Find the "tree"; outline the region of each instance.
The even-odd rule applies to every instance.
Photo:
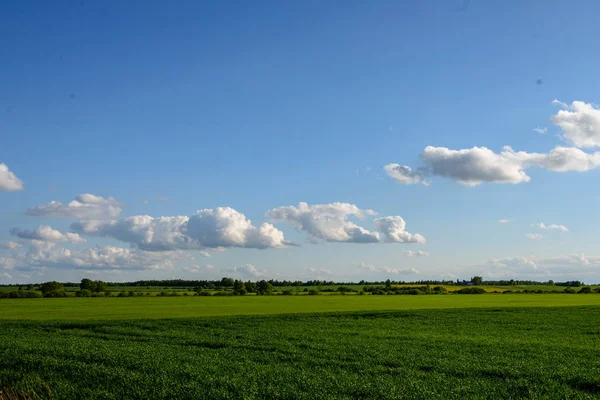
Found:
[[[105,290],[105,283],[102,281],[95,281],[95,287],[94,292],[104,292]]]
[[[478,286],[482,285],[483,281],[483,278],[479,276],[475,276],[471,278],[471,283],[476,286]]]
[[[239,280],[235,280],[234,283],[233,288],[234,286],[234,293],[237,295],[245,295],[247,292],[243,281]]]
[[[232,278],[224,277],[223,277],[220,283],[221,286],[224,286],[229,287],[234,285],[234,281]]]
[[[387,279],[385,282],[385,287],[388,289],[392,288],[391,287],[391,283],[390,279]]]
[[[51,292],[64,291],[64,287],[62,283],[55,281],[52,281],[44,283],[40,286],[40,290],[44,295]]]
[[[248,292],[252,293],[256,292],[257,288],[257,284],[249,280],[245,283],[245,287]]]
[[[257,283],[257,291],[259,295],[268,295],[272,293],[273,289],[273,288],[272,284],[264,280],[262,280]]]
[[[85,290],[94,291],[95,287],[95,283],[92,280],[85,278],[81,280],[80,287],[81,290]]]

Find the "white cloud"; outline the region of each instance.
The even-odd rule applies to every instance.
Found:
[[[191,267],[186,267],[182,268],[182,271],[186,272],[195,273],[200,273],[201,271],[201,270],[200,266],[196,265]]]
[[[308,268],[305,270],[305,274],[309,276],[317,277],[330,276],[334,274],[331,270],[323,268],[318,269],[314,268]]]
[[[3,163],[0,163],[0,191],[18,191],[23,190],[23,183],[14,173],[10,171],[7,165]]]
[[[531,233],[527,233],[526,236],[528,239],[535,240],[539,240],[543,239],[543,236],[539,234]]]
[[[542,222],[539,223],[535,225],[535,226],[541,229],[550,230],[557,230],[563,232],[567,232],[569,231],[567,227],[563,225],[552,224],[550,225],[546,225]]]
[[[548,130],[546,127],[537,127],[533,129],[533,132],[540,134],[546,134]]]
[[[23,246],[20,243],[11,241],[9,241],[7,242],[4,242],[0,243],[0,248],[13,249],[15,249]]]
[[[378,214],[372,210],[363,210],[353,204],[336,202],[335,203],[311,205],[301,202],[298,207],[292,206],[279,207],[267,212],[266,215],[275,221],[291,223],[297,230],[308,234],[310,239],[314,241],[362,243],[376,243],[380,242],[397,243],[422,243],[426,240],[419,234],[414,235],[405,231],[405,222],[400,216],[393,216],[377,218],[372,221],[380,232],[370,231],[347,219],[353,217],[363,220],[366,216],[373,216]]]
[[[82,220],[87,219],[101,219],[118,217],[122,210],[123,204],[112,197],[105,198],[91,194],[80,194],[72,201],[67,204],[64,204],[58,201],[52,201],[46,204],[36,206],[26,210],[26,215],[47,218],[57,218],[78,219]]]
[[[161,253],[147,252],[135,249],[112,246],[108,246],[74,250],[59,247],[55,243],[33,240],[28,242],[28,248],[23,251],[16,248],[9,257],[0,258],[0,267],[11,269],[28,270],[32,268],[41,267],[111,270],[120,269],[171,269],[173,260],[186,257],[185,255],[177,252]]]
[[[414,171],[409,167],[394,163],[383,166],[385,171],[392,179],[393,179],[401,183],[406,184],[422,184],[428,186],[429,182],[425,179],[427,172],[426,170],[421,168]]]
[[[229,207],[221,207],[214,209],[201,209],[191,216],[155,217],[140,215],[112,221],[82,221],[72,224],[72,229],[87,235],[96,236],[109,236],[124,242],[131,243],[143,250],[152,251],[184,250],[227,247],[256,248],[261,249],[282,247],[292,244],[284,240],[283,233],[268,223],[264,223],[259,227],[255,227],[244,215]]]
[[[571,106],[554,99],[553,104],[559,105],[564,109],[558,111],[557,114],[551,117],[551,122],[562,129],[562,135],[565,140],[577,147],[583,148],[588,147],[600,147],[600,109],[595,108],[591,104],[580,101],[573,101]]]
[[[383,266],[383,271],[389,274],[393,274],[408,275],[417,274],[419,271],[413,268],[408,268],[402,269],[392,268],[387,266]]]
[[[511,222],[513,220],[507,219],[500,219],[496,221],[499,223],[504,224]]]
[[[546,154],[540,153],[516,152],[510,146],[505,146],[502,152],[496,153],[486,147],[474,147],[469,149],[453,150],[443,147],[428,146],[420,156],[426,167],[421,169],[423,174],[445,177],[467,186],[476,186],[482,183],[505,183],[516,184],[530,181],[530,177],[526,174],[525,170],[532,167],[537,167],[557,172],[579,171],[577,172],[587,171],[600,166],[600,152],[589,154],[577,148],[558,146]],[[404,181],[398,178],[397,174],[390,174],[389,170],[398,164],[390,164],[385,167],[391,177],[402,183],[418,183]]]
[[[409,257],[424,257],[429,256],[429,253],[421,250],[414,251],[410,250],[406,251],[405,250],[404,254]]]
[[[371,272],[376,272],[380,271],[373,265],[362,262],[359,264],[359,268],[367,270]]]
[[[348,221],[348,216],[354,216],[362,220],[367,213],[353,204],[336,202],[328,204],[309,205],[302,201],[297,207],[293,206],[279,207],[267,212],[266,215],[275,221],[287,222],[295,226],[298,231],[303,231],[310,235],[312,238],[332,242],[374,243],[379,241],[379,234],[376,232],[371,232],[352,222]]]
[[[211,254],[205,251],[199,251],[198,254],[199,255],[202,257],[211,257]]]
[[[234,267],[228,270],[228,272],[235,274],[239,276],[254,278],[265,277],[267,273],[267,270],[258,270],[254,265],[250,264],[246,264],[239,267]]]
[[[549,278],[552,276],[556,277],[561,276],[583,276],[591,272],[596,268],[600,267],[600,256],[591,257],[580,254],[571,254],[566,255],[547,257],[538,257],[534,256],[524,257],[517,257],[497,258],[489,260],[484,265],[493,268],[490,273],[497,276],[501,275],[514,277],[520,275],[524,275],[541,276]]]
[[[388,216],[386,217],[378,218],[374,219],[374,223],[379,231],[384,234],[384,241],[388,243],[418,243],[422,244],[426,242],[425,238],[419,234],[413,234],[409,233],[405,230],[406,224],[404,220],[399,216]]]
[[[217,270],[216,269],[213,265],[207,264],[204,268],[211,271]]]
[[[10,233],[22,239],[35,240],[58,243],[60,242],[71,243],[84,243],[88,241],[75,233],[68,232],[64,234],[57,230],[56,230],[49,226],[41,225],[36,227],[33,231],[16,228],[11,228]]]

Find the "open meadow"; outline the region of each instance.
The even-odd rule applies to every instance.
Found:
[[[290,296],[79,298],[1,300],[0,306],[0,398],[110,399],[223,398],[339,399],[366,398],[440,398],[595,398],[600,396],[600,295],[529,294],[486,295],[399,296]]]

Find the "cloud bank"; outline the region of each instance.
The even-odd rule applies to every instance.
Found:
[[[67,204],[64,204],[58,201],[52,201],[49,203],[35,206],[26,210],[26,215],[52,219],[57,218],[85,220],[86,219],[101,219],[114,218],[119,216],[122,210],[123,204],[112,197],[105,198],[91,194],[80,194],[72,201]]]

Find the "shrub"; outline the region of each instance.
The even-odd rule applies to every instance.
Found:
[[[8,298],[39,298],[44,297],[39,292],[33,291],[18,290],[6,294],[5,297]]]
[[[214,296],[233,296],[234,294],[233,292],[223,291],[219,291],[215,293],[214,292]]]
[[[477,287],[467,287],[469,288],[464,288],[456,291],[453,293],[462,294],[482,294],[486,293],[485,289]]]
[[[575,290],[570,287],[566,287],[568,288],[564,289],[562,293],[570,294],[577,293]]]
[[[312,289],[308,291],[308,295],[319,295],[319,291],[315,289]]]
[[[76,297],[92,297],[92,291],[88,289],[83,289],[81,290],[80,290],[75,293]]]
[[[54,291],[48,292],[43,295],[44,297],[49,298],[53,298],[68,297],[68,295],[65,290],[56,290]]]
[[[577,292],[583,294],[592,293],[592,289],[589,287],[583,287]]]
[[[49,282],[44,283],[40,286],[40,290],[44,295],[51,292],[58,291],[64,291],[64,287],[62,283],[55,281],[51,281]],[[51,297],[53,296],[48,296]]]
[[[293,295],[293,292],[290,290],[284,290],[282,293],[282,295],[284,295],[288,296]]]
[[[212,295],[211,292],[207,291],[203,291],[199,292],[197,292],[196,291],[195,296],[210,296]]]

